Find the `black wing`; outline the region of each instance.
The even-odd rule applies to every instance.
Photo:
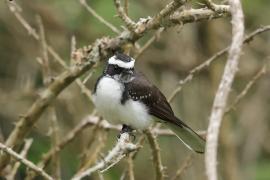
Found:
[[[132,81],[125,84],[125,93],[123,97],[122,102],[123,103],[128,99],[130,98],[136,101],[141,101],[146,105],[148,109],[150,114],[166,122],[168,122],[172,123],[181,127],[186,125],[185,124],[177,118],[176,118],[172,109],[166,98],[160,91],[157,87],[147,80],[143,74],[138,72],[134,72],[136,73],[134,77],[135,77]]]

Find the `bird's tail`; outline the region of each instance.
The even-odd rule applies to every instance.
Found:
[[[165,125],[169,127],[183,143],[190,149],[198,153],[204,153],[205,147],[205,140],[199,135],[191,129],[191,128],[184,124],[181,127],[176,125],[172,123],[166,123]]]

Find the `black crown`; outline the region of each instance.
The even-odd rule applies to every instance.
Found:
[[[116,58],[124,62],[128,62],[132,61],[132,58],[125,54],[124,54],[117,52],[116,54]]]

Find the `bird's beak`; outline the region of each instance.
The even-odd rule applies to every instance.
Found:
[[[128,82],[132,79],[133,71],[131,70],[126,70],[120,75],[120,79],[124,82]]]
[[[133,71],[131,70],[126,70],[125,73],[127,75],[132,75],[133,73]]]

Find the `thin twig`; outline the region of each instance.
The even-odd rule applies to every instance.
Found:
[[[175,89],[171,94],[169,98],[168,99],[169,103],[170,101],[171,103],[176,96],[182,89],[184,84],[188,83],[189,81],[190,83],[194,76],[194,75],[198,73],[203,69],[207,67],[215,60],[217,60],[217,58],[222,56],[223,55],[228,51],[228,47],[224,49],[223,49],[215,54],[213,56],[202,63],[195,67],[191,70],[189,72],[187,76],[182,80],[178,82],[178,86]]]
[[[6,177],[7,180],[14,180],[19,167],[20,167],[21,163],[19,161],[15,163],[12,169],[8,175]],[[26,139],[25,142],[24,146],[20,154],[21,157],[25,158],[32,144],[33,140],[34,139]]]
[[[198,65],[189,71],[188,74],[183,80],[179,81],[177,86],[175,89],[168,98],[169,102],[173,101],[176,96],[182,89],[184,84],[191,82],[191,81],[194,77],[194,75],[200,72],[205,68],[207,67],[220,57],[229,51],[229,46],[221,50],[216,53],[211,57],[202,63]],[[270,25],[266,26],[264,26],[260,28],[257,29],[251,33],[246,36],[243,42],[244,43],[248,43],[254,39],[254,37],[262,33],[270,30]]]
[[[92,152],[89,150],[91,150],[91,146],[93,145],[96,140],[99,140],[95,137],[99,136],[99,133],[101,129],[99,126],[99,124],[103,121],[99,119],[99,121],[94,126],[92,130],[90,135],[87,137],[89,137],[87,146],[83,151],[81,157],[81,162],[79,171],[78,171],[79,173],[83,171],[89,167],[90,166],[89,164],[89,160],[92,155]]]
[[[145,140],[145,136],[141,135],[143,136],[140,136],[139,141],[138,139],[137,145],[140,147],[144,144]],[[129,169],[127,167],[123,172],[123,173],[120,178],[120,180],[125,180],[127,175],[128,175],[128,173]],[[140,149],[139,149],[136,151],[131,153],[131,156],[133,160],[137,157],[138,154]]]
[[[43,155],[42,154],[42,159],[37,163],[38,167],[42,168],[46,168],[48,165],[50,161],[55,154],[60,152],[64,147],[70,143],[81,133],[88,127],[93,125],[92,120],[94,118],[98,118],[94,121],[97,123],[98,123],[99,117],[92,117],[92,116],[82,120],[80,123],[78,123],[76,127],[69,131],[67,135],[65,135],[63,139],[58,144],[51,148],[48,152]],[[28,171],[27,177],[29,177],[29,179],[33,179],[36,175],[33,171],[29,172]]]
[[[85,7],[88,12],[90,13],[103,24],[110,28],[112,31],[118,34],[121,32],[112,24],[107,21],[101,16],[93,9],[87,4],[86,0],[79,0],[80,4]]]
[[[134,165],[133,161],[132,154],[128,154],[127,162],[128,164],[128,174],[129,180],[135,180],[134,171]]]
[[[208,8],[214,11],[215,11],[215,7],[216,5],[210,0],[204,0],[206,5],[207,5]]]
[[[90,118],[85,119],[87,118],[84,119],[74,128],[66,135],[64,137],[59,144],[51,148],[47,153],[43,155],[42,159],[38,164],[39,167],[46,167],[48,163],[54,154],[59,152],[60,151],[76,137],[81,133],[82,133],[84,129],[85,129],[91,125],[91,126],[93,125],[92,120],[95,118],[96,118],[95,121],[97,124],[99,120],[99,117],[89,117]]]
[[[89,149],[89,152],[82,167],[78,170],[76,174],[78,174],[84,171],[90,167],[95,161],[96,163],[96,160],[101,151],[101,149],[105,146],[105,142],[107,139],[107,132],[105,131],[99,131],[101,132],[97,135],[98,137],[98,144],[94,147],[94,151],[91,151],[91,153]]]
[[[32,27],[22,16],[20,12],[21,12],[21,10],[20,6],[17,5],[15,1],[6,0],[6,2],[8,5],[10,11],[14,14],[16,18],[22,25],[27,31],[29,35],[32,35],[35,39],[39,39],[39,36],[34,28],[32,28]]]
[[[124,8],[121,5],[121,4],[120,0],[114,0],[114,3],[116,7],[118,15],[122,20],[125,24],[129,31],[130,30],[132,32],[134,32],[136,28],[136,23],[130,18],[129,17],[126,13]]]
[[[86,84],[88,80],[92,77],[95,72],[93,71],[89,72],[89,74],[83,79],[82,83],[85,84]]]
[[[47,89],[46,89],[42,92],[40,96],[30,108],[27,113],[23,116],[20,117],[20,119],[16,125],[15,129],[12,131],[6,142],[6,145],[13,147],[21,142],[23,137],[25,137],[29,132],[32,128],[34,124],[41,115],[48,105],[57,97],[60,92],[78,77],[88,70],[88,69],[92,67],[98,59],[94,60],[84,64],[86,65],[76,67],[71,71],[66,71],[56,78],[54,80]],[[7,160],[7,156],[3,159],[2,160],[3,156],[4,155],[0,156],[0,168],[7,163],[2,163]]]
[[[218,18],[230,16],[229,7],[230,6],[224,6],[226,7],[224,12],[220,13],[218,11],[214,11],[207,9],[203,8],[197,9],[190,8],[192,9],[186,9],[180,12],[181,13],[177,12],[170,16],[169,19],[162,24],[165,27],[169,27],[174,26],[178,24],[182,25],[187,23],[205,21],[209,21]]]
[[[50,66],[48,54],[47,42],[46,41],[44,26],[42,20],[40,16],[37,16],[37,20],[39,28],[40,36],[40,41],[42,49],[42,56],[43,54],[42,62],[41,66],[43,71],[43,82],[45,86],[49,85],[51,81],[51,75],[52,77]],[[50,121],[50,127],[49,131],[51,135],[52,142],[52,146],[54,146],[58,144],[59,138],[59,131],[57,121],[56,113],[54,105],[52,105],[48,110],[49,117]],[[55,153],[52,159],[52,166],[53,176],[56,180],[61,178],[60,171],[60,158],[58,153]]]
[[[124,0],[124,11],[127,16],[128,14],[128,12],[129,0]]]
[[[80,79],[76,79],[75,81],[80,88],[82,93],[85,94],[90,101],[93,102],[91,90],[86,87],[84,81],[83,83]],[[71,41],[71,45],[70,52],[71,56],[70,59],[71,63],[70,64],[74,66],[75,64],[76,66],[75,58],[76,57],[74,57],[77,52],[76,51],[76,40],[75,36],[72,36]],[[63,59],[59,58],[58,61],[63,67],[68,69],[68,65],[66,63]],[[87,78],[89,78],[92,76],[87,76]],[[92,72],[89,73],[92,74]]]
[[[183,163],[177,171],[175,175],[171,180],[178,180],[180,177],[184,172],[192,163],[192,158],[193,154],[191,153],[192,154],[188,155]]]
[[[102,173],[98,172],[98,174],[99,180],[105,180]]]
[[[217,152],[218,142],[219,130],[221,123],[225,110],[228,97],[234,77],[238,69],[239,58],[241,53],[241,49],[244,39],[244,17],[240,0],[229,0],[231,10],[232,20],[232,42],[229,51],[228,59],[225,68],[224,72],[217,91],[214,101],[210,117],[210,120],[208,128],[206,147],[206,156],[205,161],[206,169],[206,173],[209,180],[217,180]]]
[[[165,22],[164,23],[164,19],[168,17],[172,14],[180,7],[186,3],[186,0],[174,0],[167,5],[157,14],[152,18],[142,19],[137,23],[137,28],[135,32],[138,34],[142,34],[147,30],[154,29],[162,27]]]
[[[92,103],[93,101],[92,94],[91,90],[87,88],[83,82],[79,79],[75,79],[77,80],[75,81],[80,88],[81,89],[81,93],[85,94],[89,100],[91,100]]]
[[[114,147],[108,154],[104,159],[99,162],[94,166],[79,174],[73,177],[72,180],[79,180],[83,178],[84,177],[89,176],[94,172],[95,172],[99,170],[105,171],[107,170],[117,163],[124,157],[125,157],[128,152],[130,152],[134,151],[138,149],[138,146],[130,142],[130,135],[127,133],[122,133],[117,143]]]
[[[260,77],[266,73],[266,65],[264,65],[252,78],[247,84],[241,92],[235,99],[231,104],[229,107],[227,107],[224,113],[226,114],[227,113],[231,110],[235,108],[235,107],[245,96],[248,92],[250,90]]]
[[[42,65],[43,79],[43,83],[46,87],[50,82],[51,71],[50,69],[48,53],[47,48],[47,44],[45,34],[45,32],[41,17],[39,16],[37,16],[37,21],[39,28],[39,39],[41,44],[42,54]]]
[[[163,31],[164,31],[164,28],[159,28],[161,29],[158,29],[156,33],[140,48],[134,57],[136,60],[151,44],[155,41],[157,40],[155,39],[158,39]]]
[[[49,112],[51,116],[50,118],[51,126],[50,125],[51,131],[52,147],[53,147],[59,144],[59,129],[57,119],[55,108],[54,106],[49,108]],[[59,180],[61,179],[61,170],[60,159],[60,155],[59,153],[55,153],[52,158],[52,167],[51,165],[52,172],[54,179]]]
[[[30,161],[26,159],[22,156],[13,151],[12,149],[1,143],[0,144],[0,149],[7,154],[8,154],[12,157],[17,161],[18,161],[23,164],[27,167],[34,171],[38,174],[44,178],[48,180],[52,180],[54,179],[50,176],[44,171],[40,168],[38,167]]]
[[[145,131],[145,133],[147,137],[149,143],[152,151],[153,164],[155,168],[155,172],[156,174],[155,176],[156,180],[163,180],[164,178],[164,168],[161,161],[160,150],[159,146],[157,142],[156,137],[155,138],[153,134],[149,129]]]
[[[204,0],[206,5],[207,5],[208,8],[218,13],[221,13],[229,11],[228,6],[224,5],[218,5],[212,2],[212,0]]]
[[[37,17],[39,17],[38,20],[39,27],[41,27],[40,31],[41,33],[41,38],[40,35],[36,33],[36,29],[31,26],[23,17],[20,13],[19,10],[20,6],[14,1],[10,2],[9,0],[8,2],[8,6],[11,12],[14,13],[15,16],[22,25],[29,33],[32,37],[38,41],[45,42],[42,36],[42,32],[44,35],[44,28],[42,24],[40,24],[40,16]],[[52,47],[46,43],[47,44],[41,43],[43,44],[43,48],[45,48],[48,50],[46,51],[43,50],[44,53],[50,53],[54,59],[55,60],[67,70],[69,70],[69,68],[67,64],[66,63]],[[81,89],[83,94],[84,93],[87,96],[90,101],[92,102],[91,91],[82,83],[80,79],[76,79],[76,82]],[[48,56],[47,54],[43,54],[45,58],[42,59],[42,61],[46,61],[46,60]],[[76,49],[72,49],[72,53],[74,50]]]
[[[76,37],[73,35],[72,35],[70,43],[70,66],[72,66],[76,64],[74,61],[75,57],[74,59],[74,55],[76,52]],[[67,68],[65,61],[64,63],[65,65],[62,67]]]

